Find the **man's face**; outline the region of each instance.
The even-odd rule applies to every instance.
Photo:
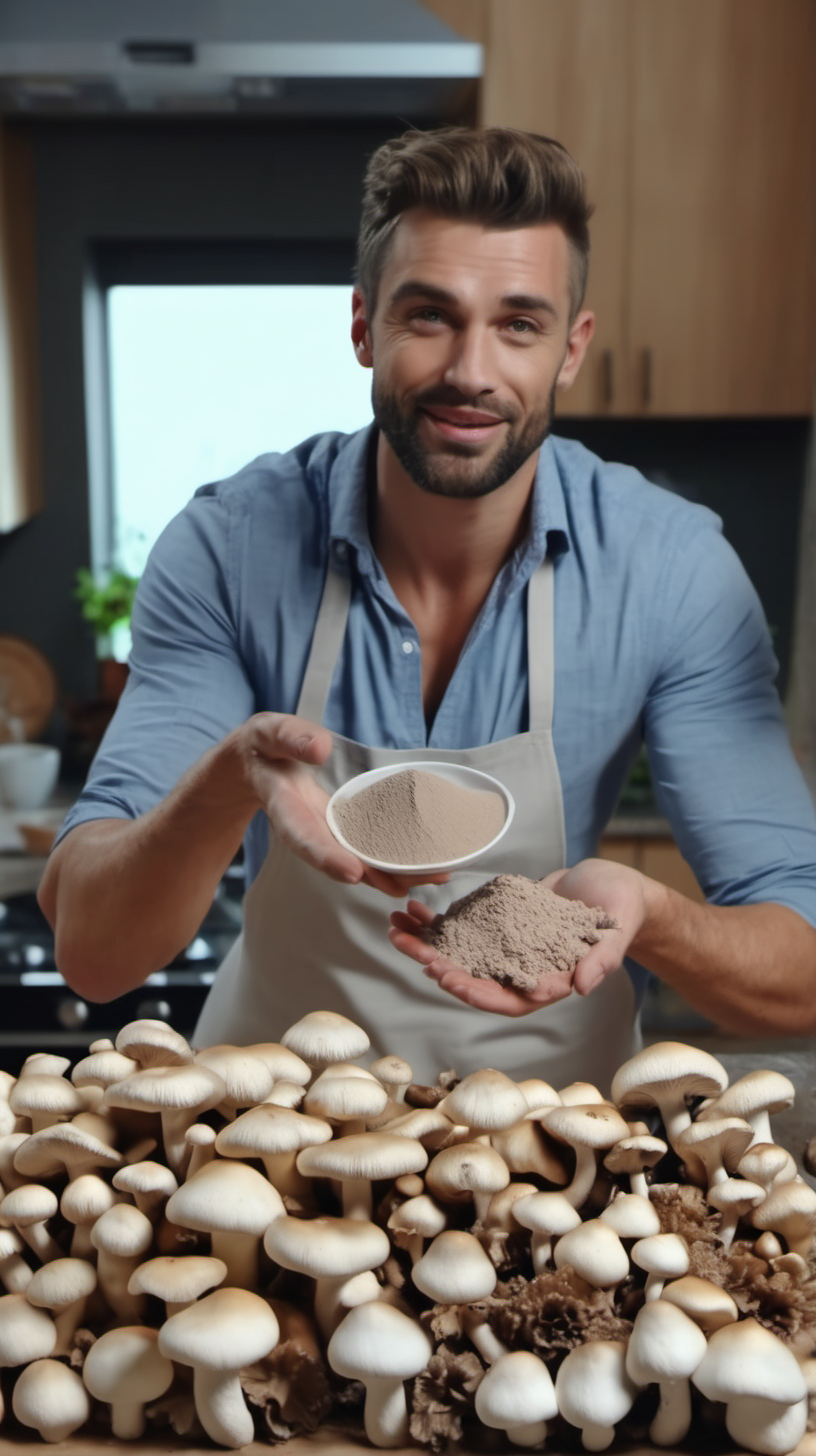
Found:
[[[554,223],[502,231],[413,209],[399,220],[384,269],[373,316],[369,320],[361,293],[355,289],[352,333],[359,361],[373,369],[372,403],[377,424],[401,467],[418,486],[433,494],[465,498],[487,495],[515,476],[535,454],[549,431],[556,389],[572,383],[592,331],[592,314],[584,313],[570,320],[570,258],[566,234]]]

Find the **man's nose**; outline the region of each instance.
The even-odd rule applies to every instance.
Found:
[[[452,336],[450,355],[445,372],[445,383],[456,387],[458,391],[469,398],[494,391],[496,387],[495,370],[489,333],[482,328],[462,328]]]

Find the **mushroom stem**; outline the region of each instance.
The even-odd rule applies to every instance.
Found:
[[[645,1198],[649,1198],[649,1186],[644,1169],[639,1171],[630,1173],[629,1177],[630,1181],[630,1191]]]
[[[314,1298],[314,1312],[317,1323],[325,1339],[329,1340],[335,1329],[350,1308],[380,1298],[380,1287],[373,1271],[367,1270],[359,1274],[316,1278]]]
[[[131,1256],[117,1255],[99,1247],[97,1257],[97,1270],[99,1282],[102,1292],[110,1308],[124,1324],[141,1324],[144,1316],[145,1302],[144,1296],[129,1294],[128,1283],[135,1270],[143,1260],[143,1256],[139,1254]]]
[[[531,1253],[534,1276],[549,1271],[552,1254],[552,1235],[548,1232],[533,1231],[531,1237]]]
[[[21,1293],[25,1291],[33,1275],[32,1270],[20,1253],[12,1252],[0,1260],[0,1282],[7,1293]]]
[[[373,1208],[371,1183],[370,1179],[345,1179],[342,1183],[342,1201],[343,1213],[345,1217],[371,1221]]]
[[[253,1234],[244,1234],[234,1231],[213,1230],[211,1236],[211,1250],[213,1256],[222,1260],[227,1265],[227,1273],[223,1282],[223,1287],[236,1287],[253,1291],[257,1287],[260,1240],[258,1236]]]
[[[657,1446],[672,1446],[681,1442],[687,1434],[691,1421],[692,1410],[691,1405],[690,1387],[688,1379],[679,1379],[672,1381],[659,1381],[660,1401],[657,1413],[649,1428],[650,1437]]]
[[[254,1422],[245,1401],[236,1370],[219,1371],[197,1365],[194,1371],[193,1387],[196,1410],[202,1425],[213,1441],[220,1445],[235,1449],[250,1443],[254,1437]]]
[[[615,1435],[615,1426],[591,1423],[582,1428],[582,1442],[585,1450],[598,1451],[606,1450],[613,1440]]]
[[[483,1306],[466,1306],[462,1311],[462,1324],[466,1334],[487,1364],[492,1364],[502,1356],[508,1353],[508,1347],[501,1342],[492,1329],[487,1319]]]
[[[379,1378],[369,1377],[365,1380],[366,1394],[364,1413],[364,1423],[367,1436],[373,1445],[382,1448],[406,1446],[409,1440],[408,1417],[404,1386],[401,1380],[383,1377]]]
[[[524,1447],[535,1447],[543,1444],[546,1439],[548,1432],[547,1422],[541,1421],[526,1423],[508,1427],[506,1433],[508,1438],[513,1444]]]
[[[591,1191],[596,1177],[597,1169],[595,1150],[578,1144],[573,1144],[576,1157],[575,1169],[572,1181],[563,1191],[563,1195],[573,1207],[578,1208],[582,1206]]]
[[[111,1405],[111,1427],[112,1433],[118,1440],[131,1440],[136,1439],[142,1435],[145,1429],[146,1423],[144,1404],[140,1401],[122,1396],[115,1399]]]

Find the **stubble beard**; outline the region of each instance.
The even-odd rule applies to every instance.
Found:
[[[446,392],[444,398],[439,391],[417,398],[408,410],[402,409],[395,396],[379,389],[374,382],[372,389],[372,407],[375,421],[402,467],[417,486],[427,493],[450,498],[477,499],[492,493],[512,478],[541,446],[549,434],[553,417],[556,391],[554,385],[546,405],[536,414],[531,416],[520,430],[514,429],[515,418],[509,414],[502,415],[508,422],[507,437],[500,451],[482,465],[478,455],[478,448],[449,441],[445,450],[435,453],[427,449],[421,439],[419,424],[423,407],[436,405],[483,407],[479,402]]]

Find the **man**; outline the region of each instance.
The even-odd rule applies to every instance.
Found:
[[[378,1051],[406,1054],[424,1079],[452,1063],[461,1073],[486,1064],[560,1083],[582,1075],[604,1085],[631,1050],[642,975],[620,967],[627,952],[710,1017],[735,1029],[797,1034],[816,1029],[816,823],[789,748],[772,681],[775,668],[758,602],[712,516],[549,434],[554,397],[574,381],[593,333],[593,315],[582,307],[588,250],[587,211],[580,172],[559,144],[521,132],[448,130],[403,136],[379,150],[368,167],[351,335],[359,364],[373,370],[374,428],[351,437],[320,436],[282,457],[262,457],[230,481],[206,487],[168,528],[149,562],[136,604],[130,683],[83,796],[68,820],[43,882],[41,904],[56,928],[58,965],[79,994],[105,1000],[137,985],[192,937],[243,838],[248,870],[243,934],[218,976],[197,1032],[199,1042],[277,1038],[304,1010],[332,1007],[365,1024]],[[327,793],[361,769],[426,757],[481,766],[507,784],[520,807],[508,837],[472,871],[429,886],[388,924],[386,896],[405,897],[411,884],[367,868],[332,839],[323,817]],[[604,907],[619,925],[580,961],[570,988],[547,976],[528,996],[437,959],[418,933],[438,908],[499,871],[546,877],[559,893]],[[712,903],[699,907],[632,870],[592,858],[642,737],[646,740],[662,806]]]

